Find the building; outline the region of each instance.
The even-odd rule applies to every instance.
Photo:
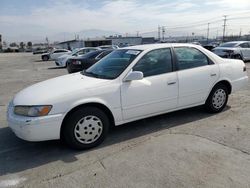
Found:
[[[103,45],[111,45],[112,43],[112,41],[108,39],[104,38],[94,38],[96,39],[79,40],[72,40],[61,42],[56,44],[56,46],[61,48],[66,49],[72,50],[76,48],[91,47],[95,47]]]
[[[112,41],[112,45],[117,45],[121,47],[131,45],[138,45],[142,44],[142,37],[129,37],[115,36],[111,36],[107,38],[105,38],[110,40]]]
[[[84,41],[82,40],[73,39],[75,40],[71,40],[58,43],[57,46],[59,46],[61,48],[65,49],[72,50],[76,48],[81,48],[85,46],[84,43]]]
[[[93,39],[89,39],[84,41],[84,46],[87,47],[96,47],[104,45],[110,45],[112,44],[112,40],[111,40],[107,38],[97,38]]]
[[[58,48],[68,49],[72,50],[76,48],[91,47],[96,47],[104,45],[117,45],[120,47],[128,46],[132,45],[136,45],[145,44],[155,43],[155,41],[154,37],[144,37],[146,38],[140,37],[131,37],[113,36],[109,36],[111,37],[103,38],[97,38],[82,40],[76,40],[78,39],[66,41],[58,43],[55,46]]]
[[[155,38],[153,37],[143,37],[142,40],[142,44],[151,44],[156,42]]]

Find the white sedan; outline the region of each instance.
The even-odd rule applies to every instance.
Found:
[[[69,50],[63,49],[54,49],[54,50],[48,53],[43,53],[41,56],[41,58],[43,61],[54,60],[61,56],[65,54],[69,54],[73,53]]]
[[[144,118],[182,109],[200,105],[204,105],[209,112],[217,113],[223,110],[227,103],[229,95],[245,86],[248,80],[245,64],[240,60],[223,59],[209,51],[199,46],[190,44],[155,44],[151,45],[134,46],[116,50],[85,71],[48,80],[31,86],[19,92],[10,103],[8,109],[8,122],[10,127],[18,137],[30,141],[38,141],[58,139],[64,140],[70,147],[78,149],[84,149],[93,147],[101,143],[107,134],[109,129],[112,125],[118,125]]]
[[[91,52],[101,49],[97,47],[85,47],[83,48],[77,49],[73,51],[71,51],[73,52],[69,54],[65,54],[63,55],[58,57],[55,61],[56,65],[60,67],[67,67],[67,60],[76,56],[81,56],[89,52]]]

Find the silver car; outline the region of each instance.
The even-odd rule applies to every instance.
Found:
[[[80,48],[73,50],[71,54],[66,54],[59,57],[55,60],[55,64],[60,67],[67,67],[67,63],[66,63],[68,59],[76,56],[80,56],[90,52],[91,52],[101,49],[97,47],[83,47],[85,48]]]
[[[224,43],[217,47],[212,50],[214,53],[221,57],[226,58],[240,59],[244,61],[249,61],[250,59],[250,41],[234,41],[230,42]]]

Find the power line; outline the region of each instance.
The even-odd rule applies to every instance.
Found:
[[[209,32],[213,29],[217,29],[217,26],[216,28],[212,27],[212,28],[210,27],[211,25],[216,23],[223,22],[223,34],[224,38],[225,38],[227,23],[227,21],[231,20],[244,19],[250,18],[250,16],[244,16],[247,12],[243,12],[245,13],[232,14],[223,16],[225,18],[221,19],[218,19],[218,17],[215,17],[213,18],[201,21],[193,22],[183,25],[175,26],[177,25],[173,26],[167,27],[170,31],[172,30],[185,29],[198,27],[198,28],[207,26],[208,24],[209,23]],[[141,34],[145,34],[154,33],[158,32],[158,39],[162,38],[161,37],[165,38],[165,36],[164,37],[160,35],[164,33],[164,36],[165,34],[166,33],[161,31],[163,31],[162,28],[166,26],[164,26],[160,27],[159,25],[157,30],[146,31],[141,33]],[[244,15],[242,16],[238,16],[229,18],[231,17],[228,16],[233,16],[235,15]],[[208,28],[204,29],[195,29],[198,30],[207,30]],[[208,20],[210,21],[208,22],[205,22]]]

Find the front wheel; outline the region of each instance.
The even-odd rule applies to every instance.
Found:
[[[75,111],[71,114],[69,116],[64,123],[62,130],[62,138],[71,148],[76,149],[86,149],[94,147],[102,143],[106,136],[108,132],[110,123],[108,118],[106,114],[101,110],[99,108],[93,107],[85,107]]]
[[[215,113],[221,112],[223,110],[227,103],[228,99],[228,88],[223,84],[217,84],[212,90],[205,104],[206,109],[210,112]]]
[[[48,61],[49,59],[50,58],[46,55],[44,56],[42,56],[42,60],[44,61]]]
[[[237,54],[233,57],[236,59],[243,60],[240,54]]]

